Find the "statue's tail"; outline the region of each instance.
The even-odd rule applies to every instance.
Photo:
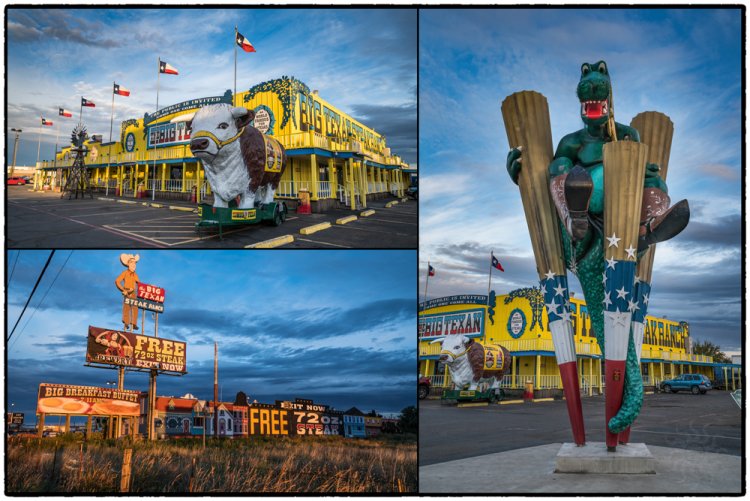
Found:
[[[626,364],[625,384],[622,405],[616,415],[611,418],[608,424],[609,430],[613,433],[620,433],[627,429],[636,419],[641,409],[643,400],[643,384],[640,371],[639,363],[632,334],[631,332],[628,349]]]

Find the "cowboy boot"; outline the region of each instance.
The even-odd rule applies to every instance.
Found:
[[[662,190],[658,188],[644,188],[639,232],[638,253],[645,251],[650,245],[670,239],[680,233],[688,225],[690,213],[688,200],[682,200],[670,208],[670,197]]]
[[[569,234],[574,241],[579,241],[584,238],[589,228],[588,217],[588,209],[593,189],[593,182],[589,173],[580,166],[575,166],[568,172],[552,179],[550,183],[551,195],[559,216]]]

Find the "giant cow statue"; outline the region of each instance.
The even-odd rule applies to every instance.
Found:
[[[189,121],[188,127],[191,131],[190,147],[194,156],[202,162],[207,179],[214,194],[214,207],[227,208],[230,201],[239,196],[238,208],[254,208],[257,197],[260,204],[266,204],[273,201],[275,191],[286,165],[286,155],[284,147],[275,139],[265,135],[254,127],[249,125],[255,115],[253,111],[243,107],[233,107],[227,104],[214,104],[202,107],[193,115],[185,115],[179,119]]]
[[[461,390],[468,386],[468,390],[475,390],[480,382],[491,381],[490,390],[499,389],[500,380],[511,365],[511,357],[509,351],[502,346],[488,344],[484,346],[475,340],[464,335],[447,335],[443,338],[433,341],[433,343],[441,342],[440,361],[447,364],[455,388]]]

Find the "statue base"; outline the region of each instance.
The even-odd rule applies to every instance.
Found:
[[[608,452],[605,442],[590,442],[580,448],[573,443],[564,443],[557,455],[555,461],[555,473],[580,473],[603,474],[655,474],[656,460],[644,443],[632,443],[625,445],[618,445],[615,452]]]

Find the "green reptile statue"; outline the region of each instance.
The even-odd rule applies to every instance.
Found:
[[[610,77],[606,62],[600,61],[594,64],[586,63],[582,65],[577,91],[584,128],[563,137],[559,143],[549,167],[551,195],[559,217],[565,263],[567,268],[579,278],[596,338],[606,362],[604,331],[605,315],[611,301],[605,286],[609,266],[605,254],[605,237],[603,233],[604,192],[603,145],[611,141],[640,141],[638,131],[632,127],[615,122]],[[649,162],[646,166],[637,255],[640,259],[649,246],[673,237],[684,229],[689,219],[689,207],[686,199],[671,207],[667,187],[659,173],[661,167]],[[606,415],[612,416],[606,424],[611,435],[627,430],[639,413],[644,398],[639,359],[631,331],[628,343],[622,404]],[[522,167],[522,150],[514,147],[508,154],[506,168],[513,181],[518,185],[518,176]],[[607,446],[614,451],[608,435]]]

